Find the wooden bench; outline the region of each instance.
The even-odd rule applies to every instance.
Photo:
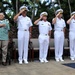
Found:
[[[35,39],[31,39],[32,45],[33,45],[32,56],[32,60],[34,60],[34,51],[38,51],[39,49],[39,41],[36,37]]]
[[[16,62],[18,49],[18,42],[16,38],[14,38],[13,41],[15,44],[14,56],[15,62]]]
[[[31,39],[31,40],[33,44],[32,56],[32,60],[34,60],[34,51],[40,50],[39,49],[39,41],[36,37],[35,39]],[[54,39],[52,38],[51,37],[50,42],[48,53],[48,57],[50,58],[50,54],[52,50],[53,52],[55,49],[54,43]],[[69,43],[67,37],[64,41],[64,49],[63,47],[64,51],[64,52],[68,50],[69,50]]]
[[[39,41],[36,37],[35,40],[33,37],[30,41],[32,42],[32,49],[30,50],[29,57],[32,59],[30,60],[34,60],[34,51],[36,51],[36,53],[39,49]],[[48,53],[48,57],[50,58],[50,54],[52,50],[53,52],[55,50],[54,43],[54,39],[52,38],[51,37],[50,42]],[[65,39],[64,44],[64,52],[68,50],[69,50],[69,44],[68,39]],[[18,44],[17,39],[13,39],[13,40],[15,43],[16,50],[14,50],[14,57],[16,61],[16,56],[17,58],[16,53],[16,52],[18,49]]]
[[[66,39],[64,41],[64,49],[69,50],[69,41],[70,40]]]
[[[52,37],[50,40],[49,47],[48,53],[49,52],[48,54],[50,55],[48,55],[50,60],[51,51],[54,51],[55,50],[54,43],[54,39]],[[53,53],[53,55],[54,55],[54,54]]]
[[[66,52],[66,56],[67,54],[69,57],[70,53],[69,51],[70,51],[69,43],[69,39],[66,38],[64,42],[64,55],[63,53],[64,57]]]
[[[69,40],[66,38],[65,37],[64,44],[64,48],[63,46],[64,52],[64,53],[68,50],[69,51]],[[50,41],[50,46],[49,55],[50,57],[50,54],[51,50],[55,50],[54,41],[55,40],[51,38]],[[68,53],[69,56],[69,52]]]
[[[34,60],[34,54],[35,50],[37,52],[39,49],[39,41],[36,37],[35,39],[31,39],[33,45],[32,56],[32,60]],[[49,58],[50,54],[50,49],[54,49],[54,47],[51,47],[49,46],[48,55]],[[51,43],[52,41],[51,46],[53,45],[53,39],[51,39]]]

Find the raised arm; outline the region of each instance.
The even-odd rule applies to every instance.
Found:
[[[74,15],[69,18],[71,19],[68,19],[67,24],[70,24],[71,21],[74,17]]]
[[[52,21],[52,24],[55,24],[56,22],[57,17],[60,15],[60,12],[59,12]]]
[[[13,19],[15,20],[13,21],[17,21],[18,17],[25,9],[22,9],[19,13],[15,15]]]
[[[42,18],[42,16],[33,23],[36,25],[37,25],[37,24]]]

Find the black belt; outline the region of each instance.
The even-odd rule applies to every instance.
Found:
[[[62,30],[54,30],[57,31],[64,31]]]
[[[47,36],[49,34],[40,34],[43,35]]]
[[[47,36],[49,34],[44,34]]]

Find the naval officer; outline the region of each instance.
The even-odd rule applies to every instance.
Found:
[[[47,14],[47,12],[43,12],[40,14],[40,18],[35,21],[34,23],[35,25],[39,25],[39,51],[40,49],[39,54],[39,59],[41,63],[45,62],[46,64],[48,62],[47,57],[48,50],[49,42],[50,37],[52,28],[51,27],[51,23],[47,21],[48,12]]]
[[[17,21],[18,25],[18,46],[19,60],[19,64],[23,64],[22,63],[23,60],[25,64],[28,64],[27,57],[28,59],[28,48],[29,38],[31,35],[32,27],[32,23],[31,19],[27,16],[27,12],[28,10],[26,6],[21,6],[20,8],[20,12],[14,17],[14,21]]]
[[[52,24],[54,24],[54,28],[55,32],[54,30],[54,35],[55,49],[55,59],[57,62],[62,61],[64,61],[62,57],[63,53],[64,39],[64,33],[66,24],[65,23],[64,19],[62,18],[63,14],[62,16],[63,12],[63,10],[62,9],[58,9],[55,13],[56,16],[55,17],[54,19],[53,17]]]
[[[75,11],[71,13],[71,17],[70,18],[67,22],[67,24],[71,25],[70,26],[69,30],[69,34],[70,46],[70,56],[71,60],[75,60]]]

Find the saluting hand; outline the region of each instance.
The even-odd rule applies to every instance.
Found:
[[[57,17],[60,15],[60,11],[56,16]]]
[[[44,16],[40,16],[40,21],[43,17]]]
[[[25,9],[22,9],[19,13],[21,14],[24,10],[25,12]]]
[[[74,15],[72,15],[71,18],[72,20],[74,17]]]

